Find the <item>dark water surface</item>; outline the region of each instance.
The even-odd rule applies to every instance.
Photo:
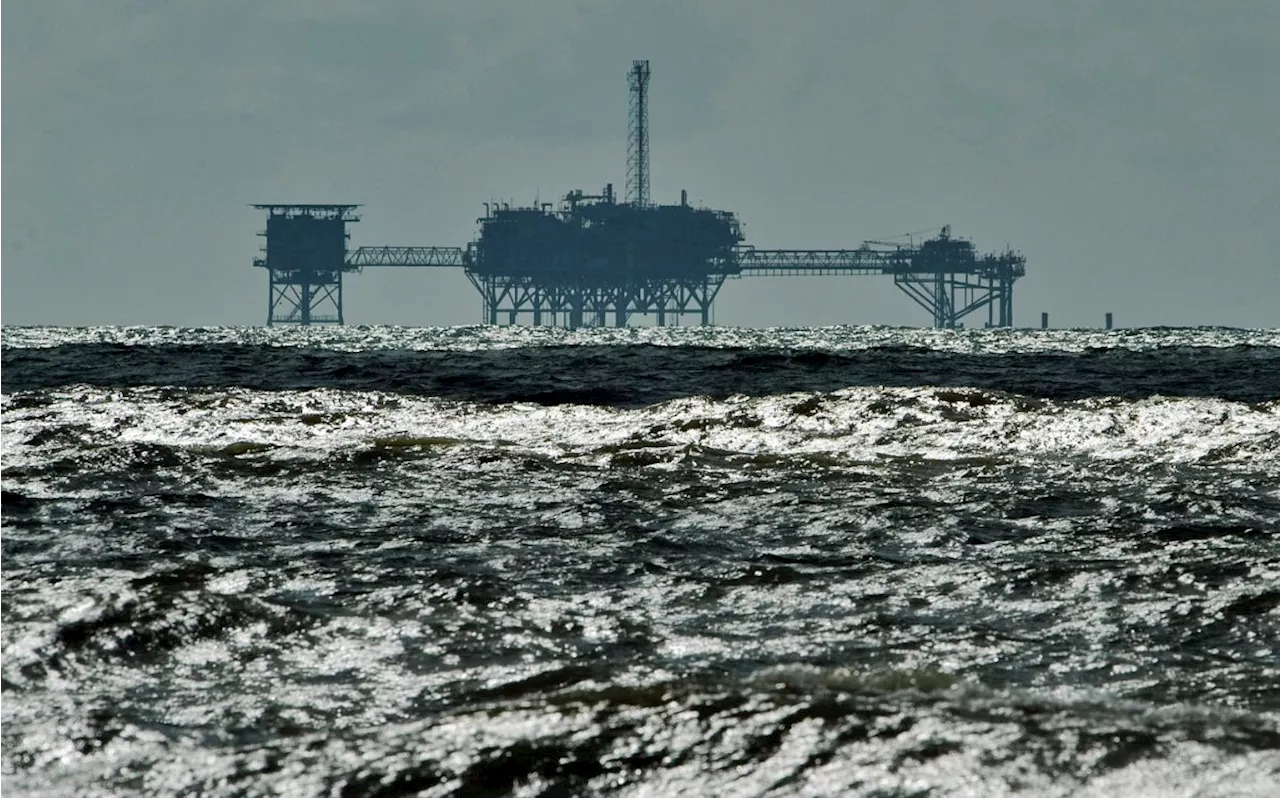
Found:
[[[1271,796],[1280,794],[1280,332],[1219,329],[962,333],[891,329],[561,331],[497,329],[3,329],[3,789],[16,795],[218,795]]]

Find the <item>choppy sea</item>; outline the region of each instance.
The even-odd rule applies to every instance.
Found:
[[[1280,332],[1201,328],[1104,331],[941,331],[889,328],[560,330],[519,328],[4,328],[2,334],[3,788],[6,795],[555,796],[1280,796]]]

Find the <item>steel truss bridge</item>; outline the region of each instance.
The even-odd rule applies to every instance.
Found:
[[[596,276],[580,271],[541,270],[523,274],[500,274],[483,271],[472,261],[470,249],[455,247],[361,247],[348,253],[345,271],[359,271],[367,267],[419,267],[462,268],[483,299],[485,321],[490,324],[519,324],[585,327],[625,326],[634,315],[653,315],[658,326],[683,323],[688,316],[704,326],[710,324],[712,303],[726,280],[754,276],[845,275],[891,275],[896,285],[931,315],[935,328],[958,328],[966,318],[985,310],[986,327],[1013,326],[1013,283],[1025,274],[1025,258],[1014,252],[967,257],[937,257],[923,248],[868,244],[854,250],[765,250],[747,246],[734,249],[732,256],[700,273],[665,276],[620,275]],[[939,241],[951,241],[947,227]]]

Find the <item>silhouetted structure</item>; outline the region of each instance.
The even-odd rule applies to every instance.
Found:
[[[648,99],[648,86],[650,78],[650,69],[648,60],[636,60],[628,77],[630,90],[628,148],[627,152],[626,201],[638,207],[647,206],[650,201]]]
[[[552,211],[548,206],[492,209],[480,221],[480,235],[465,254],[467,274],[484,298],[487,323],[515,323],[525,314],[533,325],[596,326],[625,326],[632,314],[655,314],[660,325],[694,313],[703,324],[708,324],[712,299],[733,267],[736,248],[742,238],[737,220],[731,213],[681,205],[618,204],[610,184],[598,195],[570,192],[559,210]]]
[[[949,226],[918,246],[869,241],[848,250],[759,250],[743,244],[741,225],[731,212],[690,206],[684,191],[678,205],[651,205],[649,188],[648,61],[634,61],[629,75],[630,99],[625,202],[617,202],[611,183],[598,194],[570,191],[558,208],[547,202],[525,207],[486,203],[477,238],[466,247],[364,247],[345,252],[345,222],[354,222],[353,205],[257,205],[268,211],[266,259],[254,263],[269,268],[271,289],[268,323],[342,322],[341,274],[371,266],[418,267],[461,267],[482,296],[485,322],[567,326],[625,326],[634,315],[653,315],[658,325],[679,324],[689,315],[705,326],[711,322],[712,302],[727,279],[755,275],[884,274],[930,314],[936,327],[958,327],[967,316],[986,309],[986,326],[1013,326],[1013,283],[1025,274],[1025,258],[1015,252],[979,254],[969,241],[952,237]],[[330,316],[315,312],[322,303],[334,309]]]
[[[343,323],[342,274],[357,268],[347,263],[347,239],[346,224],[359,221],[352,213],[358,205],[258,204],[253,207],[268,211],[266,230],[259,234],[266,238],[263,258],[255,259],[254,266],[268,269],[268,325],[284,323],[306,325],[318,323]]]
[[[934,326],[940,328],[958,328],[964,318],[983,309],[987,311],[986,327],[1011,327],[1013,323],[1013,283],[1025,274],[1025,257],[1015,252],[978,254],[970,241],[951,237],[950,226],[944,226],[938,236],[917,246],[868,241],[855,250],[758,250],[748,247],[740,249],[735,255],[737,274],[802,275],[831,274],[865,275],[878,274],[892,275],[897,286],[932,315]]]

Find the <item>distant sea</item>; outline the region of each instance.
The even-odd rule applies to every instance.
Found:
[[[1002,796],[1280,796],[1280,332],[1212,328],[1097,331],[944,331],[892,328],[562,330],[519,328],[4,328],[2,333],[3,789],[6,796]]]

